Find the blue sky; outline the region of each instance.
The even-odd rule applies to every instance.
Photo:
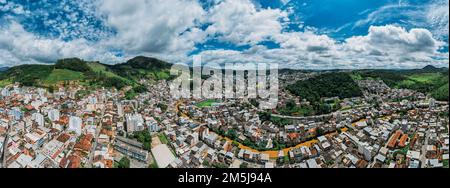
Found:
[[[193,55],[201,55],[204,63],[278,63],[280,67],[304,69],[365,68],[418,68],[429,64],[448,67],[448,36],[449,0],[285,0],[142,0],[126,1],[104,0],[93,1],[87,0],[0,0],[0,66],[10,66],[29,63],[52,63],[61,58],[70,57],[78,57],[88,60],[98,60],[104,63],[112,64],[121,62],[138,55],[152,56],[174,63],[190,63]]]

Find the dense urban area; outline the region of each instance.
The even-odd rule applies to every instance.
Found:
[[[379,79],[367,72],[344,71],[305,71],[281,70],[279,74],[280,88],[277,108],[272,110],[260,110],[257,99],[176,99],[171,96],[169,87],[170,79],[165,71],[153,72],[151,79],[132,79],[126,76],[136,76],[132,69],[125,69],[126,64],[116,65],[120,68],[89,62],[86,70],[80,69],[80,65],[60,63],[50,68],[44,78],[34,77],[30,79],[18,76],[25,66],[4,74],[11,74],[0,82],[0,167],[7,168],[443,168],[448,168],[449,152],[449,142],[448,69],[439,74],[446,80],[447,95],[443,98],[426,89],[404,88],[391,83],[388,76]],[[155,63],[129,62],[132,68],[144,68]],[[426,72],[417,74],[431,77],[435,73]],[[64,75],[64,80],[58,80],[58,74]],[[111,82],[100,78],[116,78]],[[92,80],[89,85],[83,82],[88,79]],[[128,70],[121,73],[114,70]]]

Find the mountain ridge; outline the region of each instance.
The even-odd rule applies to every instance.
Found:
[[[142,84],[138,82],[142,79],[156,80],[169,78],[169,71],[170,63],[154,58],[139,56],[122,63],[113,65],[104,64],[97,61],[86,61],[76,57],[72,58],[58,59],[55,64],[45,65],[38,65],[28,64],[12,67],[0,73],[0,86],[2,86],[17,82],[26,86],[37,86],[49,88],[59,84],[65,84],[68,82],[78,82],[90,86],[96,86],[113,87],[120,89],[126,86],[131,86],[136,87]]]
[[[9,69],[11,67],[0,67],[0,72],[3,72]]]
[[[16,82],[26,86],[35,86],[48,88],[52,88],[57,85],[64,85],[72,83],[81,84],[90,87],[103,87],[121,89],[130,85],[136,91],[144,91],[142,80],[154,81],[159,80],[165,80],[173,78],[170,74],[170,70],[171,64],[153,57],[138,56],[121,63],[112,65],[106,64],[96,61],[85,61],[79,58],[68,58],[57,60],[55,64],[47,65],[34,65],[32,64],[20,65],[8,68],[0,72],[0,88]],[[363,77],[381,78],[387,84],[392,87],[415,89],[422,92],[432,94],[437,98],[442,100],[449,97],[446,95],[441,95],[442,91],[448,91],[448,68],[437,68],[431,65],[427,65],[421,69],[397,70],[382,70],[374,69],[347,71],[348,72],[356,72]],[[280,72],[289,71],[304,71],[306,70],[281,69]],[[333,72],[341,72],[337,70]]]

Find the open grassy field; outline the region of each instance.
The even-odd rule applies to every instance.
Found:
[[[412,86],[417,83],[416,82],[416,81],[408,79],[406,80],[401,81],[398,85],[406,87],[404,86],[408,87],[406,86]]]
[[[364,79],[361,75],[356,73],[353,73],[351,74],[350,75],[353,80],[363,80]]]
[[[87,64],[92,70],[92,71],[97,72],[110,72],[108,71],[107,71],[105,66],[99,63],[92,62]]]
[[[154,73],[156,77],[157,80],[160,80],[169,79],[170,75],[171,74],[167,71],[158,71]]]
[[[440,78],[441,76],[441,74],[439,73],[423,73],[421,74],[414,74],[410,76],[409,75],[409,79],[414,80],[420,82],[432,82],[432,81]]]
[[[431,94],[433,97],[439,100],[444,100],[448,99],[448,75],[441,73],[416,73],[418,74],[413,74],[408,76],[407,79],[403,80],[398,83],[396,87],[401,88],[408,88],[420,91],[420,92],[427,93]]]
[[[93,62],[87,64],[92,70],[93,72],[97,73],[101,73],[105,75],[106,77],[111,78],[117,78],[122,80],[129,84],[131,84],[131,81],[120,76],[109,70],[108,70],[106,66],[99,63]]]
[[[4,86],[12,83],[17,82],[25,86],[34,86],[52,88],[55,84],[59,84],[64,81],[75,81],[79,84],[90,87],[101,87],[122,89],[126,86],[138,87],[142,84],[138,82],[145,78],[150,82],[159,80],[170,79],[169,70],[171,64],[154,58],[139,56],[126,62],[113,65],[109,65],[96,62],[90,62],[77,58],[70,58],[57,60],[56,64],[42,65],[21,65],[9,68],[7,70],[0,72],[0,86]]]
[[[213,105],[215,103],[217,103],[217,101],[213,99],[209,99],[204,101],[203,101],[197,104],[196,106],[200,108],[209,107]]]
[[[442,77],[441,73],[421,73],[417,74],[413,74],[408,76],[407,79],[403,80],[397,84],[401,87],[408,87],[413,86],[417,84],[432,84],[435,82],[439,81]]]
[[[414,74],[408,77],[409,79],[417,82],[426,83],[430,83],[432,82],[440,79],[442,75],[440,74],[442,73],[423,73],[419,74]]]
[[[378,70],[360,71],[354,71],[352,78],[355,79],[360,79],[358,75],[359,74],[365,79],[379,79],[384,81],[389,87],[394,88],[410,89],[421,92],[425,94],[430,94],[434,98],[441,101],[448,101],[448,88],[449,82],[448,69],[428,68],[426,69],[422,69],[402,71]]]
[[[13,82],[9,79],[4,79],[6,80],[0,80],[0,87],[4,87],[12,83]]]
[[[69,70],[65,69],[54,69],[51,73],[47,78],[43,80],[43,83],[46,84],[50,85],[58,83],[63,81],[82,80],[84,79],[84,77],[83,73]]]
[[[164,134],[159,134],[158,137],[162,144],[168,144],[169,142],[167,138]]]

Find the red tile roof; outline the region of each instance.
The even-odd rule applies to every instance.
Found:
[[[396,146],[397,142],[397,141],[402,134],[402,131],[401,130],[397,130],[395,133],[390,139],[388,143],[388,147],[390,148],[394,148]]]
[[[399,146],[401,147],[405,147],[406,146],[406,142],[408,138],[408,135],[407,134],[403,134],[403,135],[400,139]]]
[[[70,139],[70,135],[64,133],[60,135],[56,140],[61,141],[59,142],[65,143]]]
[[[89,152],[90,150],[91,149],[93,136],[90,134],[83,136],[82,137],[79,142],[75,144],[74,149],[77,149],[85,152]]]
[[[81,163],[81,157],[80,157],[76,155],[73,155],[69,156],[67,160],[68,160],[69,163],[68,164],[67,168],[79,168]]]

